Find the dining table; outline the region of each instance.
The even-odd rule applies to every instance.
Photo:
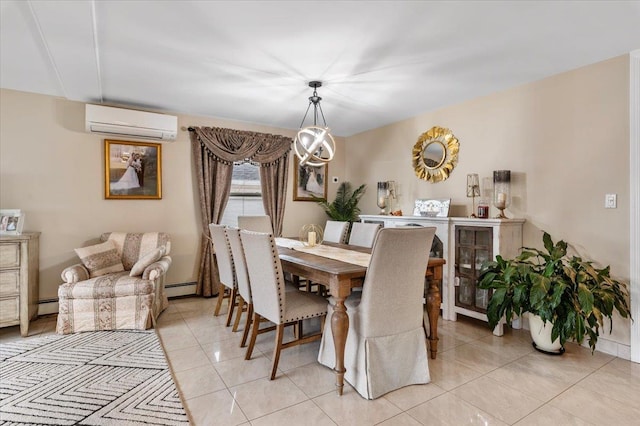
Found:
[[[295,277],[303,277],[315,283],[325,286],[335,301],[334,311],[330,319],[336,355],[335,371],[336,375],[336,389],[339,396],[343,393],[345,368],[344,363],[344,353],[349,325],[349,320],[346,307],[344,302],[351,293],[353,288],[362,287],[367,269],[364,262],[360,258],[359,263],[348,263],[349,257],[358,258],[357,253],[372,253],[370,248],[351,245],[323,242],[322,246],[333,247],[344,250],[346,255],[339,258],[332,258],[313,253],[314,250],[301,249],[302,243],[293,239],[277,238],[276,242],[283,271]],[[438,342],[437,325],[440,309],[441,300],[440,289],[444,259],[430,257],[424,274],[428,284],[426,298],[428,325],[424,321],[425,334],[429,342],[429,351],[432,359],[436,359]],[[354,256],[348,256],[350,251]]]

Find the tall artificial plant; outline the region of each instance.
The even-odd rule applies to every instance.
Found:
[[[350,182],[342,182],[338,187],[334,201],[330,203],[325,199],[313,196],[313,200],[317,202],[325,211],[326,213],[332,220],[352,222],[357,221],[360,213],[360,209],[358,205],[360,199],[364,193],[366,185],[364,184],[352,191]]]

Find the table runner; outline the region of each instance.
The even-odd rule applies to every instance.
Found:
[[[320,256],[361,266],[368,267],[371,259],[371,254],[335,247],[323,245],[306,246],[300,241],[283,238],[276,238],[276,244],[280,246],[290,248],[295,250]]]

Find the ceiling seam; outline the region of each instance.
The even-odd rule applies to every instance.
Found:
[[[99,51],[98,39],[97,22],[95,6],[95,1],[93,0],[91,2],[92,25],[93,27],[93,37],[95,57],[97,77],[100,102],[104,103],[103,91],[101,79],[101,69]]]
[[[68,96],[58,68],[56,64],[50,49],[46,40],[36,13],[32,6],[32,2],[29,0],[27,3],[33,19],[48,57],[53,68],[57,79],[64,97],[68,100]]]

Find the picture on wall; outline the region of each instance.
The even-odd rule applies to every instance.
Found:
[[[313,201],[312,196],[323,198],[326,200],[327,196],[327,185],[328,163],[321,166],[315,167],[307,165],[301,166],[298,157],[294,155],[294,186],[293,201]]]
[[[20,209],[4,209],[0,211],[0,235],[20,235],[22,232],[25,216]]]
[[[135,142],[112,140],[105,140],[105,199],[162,199],[161,167],[161,145],[155,143]]]

